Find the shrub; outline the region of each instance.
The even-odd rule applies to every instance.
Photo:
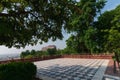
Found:
[[[69,54],[67,55],[72,54],[76,54],[77,52],[73,49],[68,48],[64,48],[62,51],[62,54]]]
[[[30,53],[31,55],[35,55],[36,53],[35,49],[34,51],[33,49]]]
[[[35,57],[32,55],[27,55],[27,56],[23,58],[28,59]]]
[[[28,55],[30,55],[30,51],[28,50],[24,51],[20,54],[21,59],[22,58],[23,58],[27,56]]]
[[[34,76],[35,78],[36,72],[36,67],[33,63],[27,62],[11,62],[13,63],[1,64],[0,67],[0,80],[33,80]]]

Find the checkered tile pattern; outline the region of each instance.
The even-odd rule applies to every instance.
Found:
[[[120,77],[113,76],[107,75],[108,76],[104,75],[103,80],[120,80]]]
[[[38,75],[42,76],[46,76],[55,80],[92,80],[93,77],[101,65],[104,61],[105,60],[93,59],[53,59],[55,60],[51,60],[36,62],[35,64],[37,65],[38,71]]]

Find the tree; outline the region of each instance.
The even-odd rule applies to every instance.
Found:
[[[32,55],[36,55],[36,51],[35,50],[31,50],[30,54]]]
[[[120,13],[119,15],[120,11],[120,4],[119,6],[115,8],[112,12],[114,12],[114,16],[111,20],[111,24],[112,24],[110,29],[108,31],[108,29],[105,31],[109,33],[107,39],[106,48],[110,51],[114,52],[114,50],[120,48],[120,44],[119,46],[120,42]]]
[[[120,38],[120,26],[119,28],[120,24],[120,21],[119,23],[120,19],[120,13],[119,15],[120,11],[120,6],[119,6],[114,9],[110,11],[105,12],[99,17],[97,22],[96,23],[96,29],[98,30],[97,35],[99,34],[98,39],[99,44],[100,42],[101,47],[103,47],[103,50],[106,51],[110,52],[114,52],[114,50],[118,50],[116,49],[120,48],[120,40],[119,42]]]
[[[93,22],[93,26],[89,27],[87,31],[86,29],[86,33],[84,38],[85,42],[86,45],[89,50],[90,48],[90,52],[93,53],[102,53],[107,51],[107,48],[106,50],[105,46],[107,42],[107,39],[109,32],[106,31],[108,30],[109,31],[111,27],[113,24],[112,25],[111,21],[114,17],[114,13],[112,9],[111,11],[107,11],[102,14],[100,14],[100,15],[97,19],[97,20]]]
[[[53,55],[57,54],[57,51],[54,47],[53,49],[47,49],[47,54],[49,55]]]
[[[31,52],[28,50],[21,52],[20,56],[21,58],[25,58],[26,56],[30,55]]]
[[[79,37],[76,37],[75,35],[71,35],[68,40],[66,40],[66,45],[67,45],[66,49],[65,49],[66,53],[70,54],[70,53],[73,53],[74,52],[74,53],[84,53],[84,52],[88,52],[88,49],[86,47],[85,44],[79,41]],[[68,52],[69,52],[69,53]]]
[[[73,32],[73,34],[67,41],[68,44],[70,40],[71,43],[70,44],[76,44],[74,48],[77,49],[77,52],[85,52],[86,49],[86,51],[95,52],[93,51],[97,48],[96,44],[97,46],[96,42],[92,42],[95,41],[96,41],[96,39],[92,37],[96,32],[95,28],[94,27],[95,17],[96,19],[97,14],[99,14],[101,9],[104,7],[106,1],[104,0],[90,0],[86,1],[84,0],[80,0],[80,2],[78,2],[77,6],[79,7],[82,12],[83,13],[79,13],[75,12],[73,13],[71,18],[69,22],[70,22],[70,27],[73,27],[71,28],[68,27],[68,32]],[[70,47],[69,44],[67,46]],[[85,51],[80,51],[83,50]],[[83,48],[85,49],[82,49]]]
[[[109,33],[108,31],[110,30],[113,24],[112,25],[111,21],[114,17],[114,12],[112,9],[111,11],[107,11],[102,14],[98,17],[98,21],[94,22],[94,26],[97,31],[95,35],[96,35],[96,39],[98,39],[96,41],[99,48],[100,53],[101,52],[105,52],[109,50],[106,48],[105,47],[105,46],[108,41],[107,40]]]
[[[79,10],[76,6],[76,1],[74,0],[1,0],[0,3],[0,45],[6,45],[7,47],[11,47],[13,46],[18,48],[21,47],[25,47],[25,46],[30,44],[33,45],[37,43],[39,39],[39,41],[40,43],[49,41],[48,40],[48,39],[52,39],[54,41],[57,39],[62,39],[63,37],[62,32],[62,28],[66,28],[69,18],[72,13],[72,10],[76,11]]]
[[[97,43],[97,36],[96,38],[97,29],[96,31],[94,27],[90,27],[90,29],[89,27],[87,31],[86,29],[86,33],[84,37],[85,41],[85,45],[87,48],[88,50],[89,48],[90,53],[98,53],[99,51],[99,47]]]

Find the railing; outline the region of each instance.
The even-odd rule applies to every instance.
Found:
[[[61,58],[61,55],[56,55],[58,56],[46,56],[33,58],[25,59],[24,58],[20,59],[14,59],[2,61],[0,61],[0,65],[1,64],[12,62],[22,62],[20,61],[25,62],[32,62],[39,61],[52,59]]]
[[[66,58],[81,58],[94,59],[112,59],[112,55],[64,55],[61,57]]]
[[[0,61],[0,64],[2,64],[10,62],[22,62],[20,61],[25,62],[32,62],[39,61],[52,59],[61,58],[80,58],[93,59],[112,59],[112,56],[114,55],[58,55],[54,56],[46,56],[34,58],[26,59],[13,59],[4,61]]]

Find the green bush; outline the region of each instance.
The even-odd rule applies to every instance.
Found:
[[[14,62],[6,64],[1,64],[0,67],[0,80],[33,80],[34,76],[35,78],[36,72],[36,67],[33,63],[27,62]]]
[[[63,49],[61,54],[64,54],[62,55],[67,54],[68,55],[72,54],[76,54],[78,53],[74,50],[69,48],[65,48]]]
[[[23,58],[25,58],[28,54],[29,56],[31,52],[28,50],[21,52],[20,57]]]
[[[27,56],[23,58],[28,59],[35,57],[32,55],[27,55]]]

